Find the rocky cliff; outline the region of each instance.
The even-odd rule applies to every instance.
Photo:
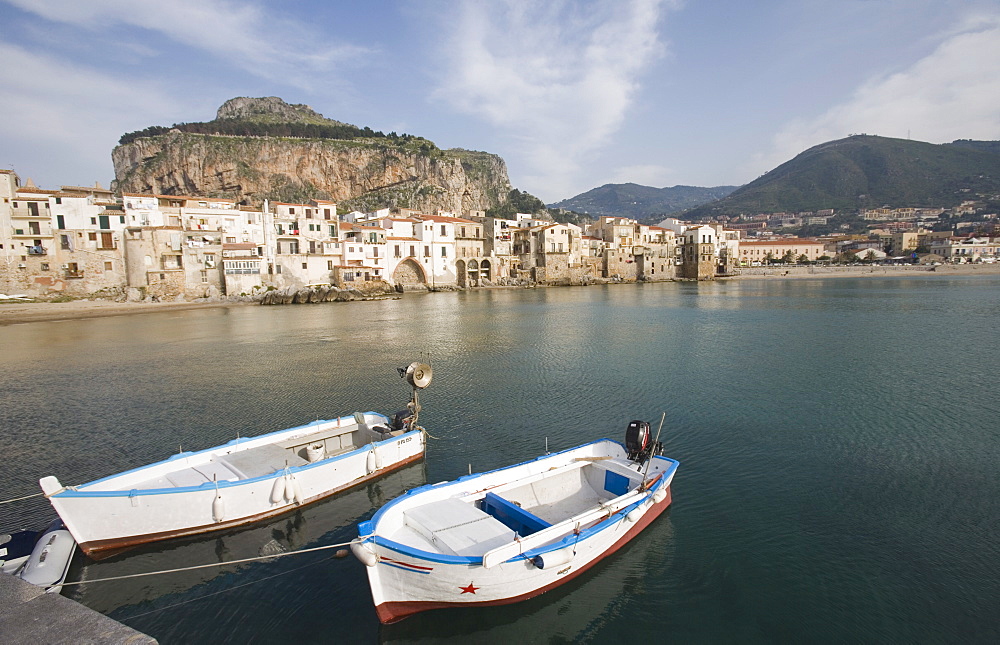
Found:
[[[266,123],[272,132],[276,123],[292,122],[346,126],[316,114],[308,106],[290,105],[272,97],[267,99],[231,99],[220,110],[216,121],[199,124],[182,124],[162,134],[152,128],[142,133],[133,133],[129,140],[112,151],[117,189],[124,192],[226,197],[257,205],[266,200],[298,203],[311,199],[328,199],[361,211],[387,207],[406,207],[432,212],[438,209],[461,213],[473,210],[487,210],[506,202],[511,189],[504,161],[494,154],[457,149],[441,150],[425,139],[376,133],[366,130],[351,138],[328,138],[292,136],[249,136],[181,131],[195,125],[199,132],[232,131],[238,123]]]

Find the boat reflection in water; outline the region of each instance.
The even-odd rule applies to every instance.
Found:
[[[445,614],[438,612],[420,613],[398,623],[381,625],[380,641],[384,643],[407,643],[430,645],[460,642],[521,643],[550,642],[591,642],[612,621],[625,612],[635,612],[637,607],[647,607],[651,620],[670,606],[666,587],[659,587],[674,562],[674,532],[669,508],[645,530],[615,553],[594,565],[587,574],[534,598],[513,604],[488,607],[453,608]]]
[[[238,529],[138,546],[98,561],[79,557],[68,575],[68,581],[83,581],[266,556],[348,541],[356,537],[356,523],[370,516],[376,509],[407,490],[426,483],[425,463],[419,462],[326,500],[302,507],[293,513]],[[212,612],[205,604],[229,602],[224,592],[287,573],[316,566],[323,562],[330,564],[336,550],[325,550],[295,556],[151,576],[65,587],[65,595],[95,610],[129,624],[131,618],[146,615],[216,594],[216,599],[208,598],[196,605]],[[314,573],[306,570],[285,577],[293,590],[295,579]],[[364,597],[367,590],[363,586],[355,592]],[[353,558],[344,558],[353,564]]]

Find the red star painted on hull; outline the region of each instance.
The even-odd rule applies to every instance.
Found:
[[[467,587],[458,587],[462,590],[461,594],[469,593],[474,594],[479,587],[474,587],[474,583],[470,583]]]

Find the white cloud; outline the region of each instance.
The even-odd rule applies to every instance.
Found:
[[[277,12],[268,12],[256,3],[240,3],[229,0],[94,0],[5,0],[21,9],[52,21],[65,23],[93,31],[106,32],[105,37],[128,38],[130,34],[108,28],[119,24],[158,33],[181,44],[203,51],[262,78],[308,89],[315,86],[317,74],[330,73],[339,63],[361,56],[367,49],[349,44],[335,45],[318,41],[322,37],[309,25],[290,21]]]
[[[529,172],[518,182],[537,195],[562,196],[579,192],[576,176],[582,162],[605,144],[622,124],[640,86],[641,75],[663,51],[656,29],[664,0],[597,1],[589,3],[561,1],[534,3],[506,0],[485,3],[465,1],[450,26],[453,30],[443,53],[448,65],[434,98],[459,111],[484,119],[516,142],[517,150]]]
[[[978,15],[961,21],[957,27],[948,31],[933,52],[902,71],[870,80],[857,89],[848,100],[814,119],[793,121],[775,135],[770,152],[756,156],[746,175],[756,176],[783,163],[811,146],[853,134],[862,133],[940,143],[962,138],[1000,140],[1000,43],[1000,15]]]
[[[611,183],[636,183],[642,185],[656,187],[665,187],[675,173],[673,169],[665,166],[649,164],[620,167],[612,175]]]
[[[0,166],[11,163],[23,177],[52,177],[47,180],[63,184],[90,182],[99,179],[106,182],[111,176],[110,151],[122,133],[122,123],[145,123],[166,120],[180,110],[175,101],[152,84],[122,80],[82,67],[12,46],[0,43],[0,60],[17,73],[7,75],[0,97],[0,137],[8,154],[17,150],[17,158],[0,159]],[[86,168],[90,176],[81,176],[81,168]]]

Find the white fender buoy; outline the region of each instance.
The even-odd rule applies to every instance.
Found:
[[[667,492],[667,486],[662,486],[653,494],[652,499],[654,504],[657,504],[661,502],[666,498]]]
[[[285,487],[284,494],[285,501],[292,502],[295,498],[294,485],[291,474],[286,474],[284,478]]]
[[[373,474],[377,468],[376,463],[375,449],[374,451],[374,447],[368,454],[366,460],[366,468],[367,474]]]
[[[224,519],[225,515],[224,501],[223,500],[220,493],[217,492],[217,494],[213,502],[212,508],[213,518],[215,522],[220,522]]]
[[[304,503],[304,496],[300,485],[295,476],[291,474],[290,479],[292,483],[293,493],[293,498],[296,503],[300,505]]]
[[[644,512],[644,506],[640,505],[635,508],[625,515],[625,519],[630,522],[633,523],[637,522],[643,516]]]
[[[570,562],[574,556],[572,548],[563,548],[563,549],[539,555],[532,558],[532,562],[537,568],[541,569],[552,568]]]
[[[284,477],[277,477],[275,480],[270,497],[271,504],[278,504],[283,500],[285,493],[285,484]]]
[[[369,567],[375,566],[378,560],[377,555],[365,547],[363,543],[355,542],[351,544],[351,550],[355,557],[364,564]]]

